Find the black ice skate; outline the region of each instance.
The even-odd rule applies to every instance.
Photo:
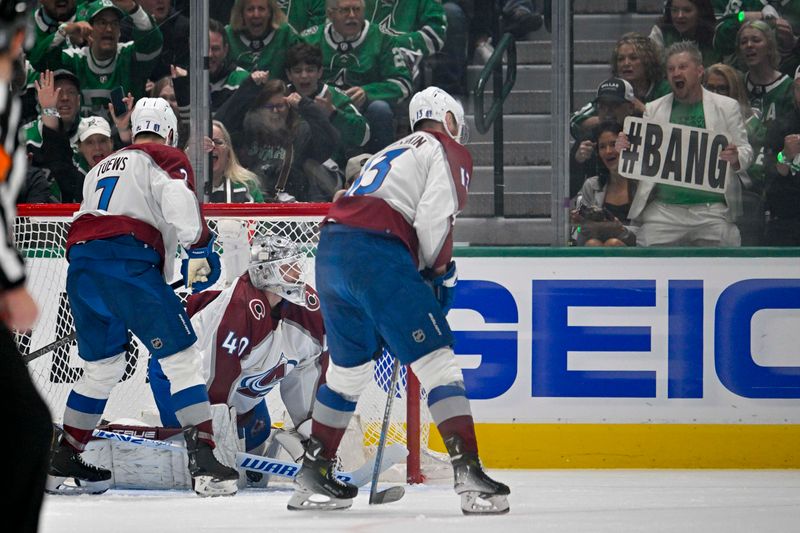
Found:
[[[227,496],[237,494],[239,475],[236,470],[224,465],[217,460],[210,445],[204,441],[199,439],[197,428],[193,426],[184,430],[184,437],[186,442],[188,455],[188,467],[192,480],[192,487],[197,494],[204,497],[211,496]]]
[[[320,441],[311,436],[308,443],[302,466],[294,481],[295,490],[287,505],[288,510],[335,510],[346,509],[352,506],[352,501],[358,493],[358,487],[349,483],[336,479],[334,472],[334,461],[321,457],[322,445]]]
[[[94,466],[85,462],[79,453],[69,446],[62,443],[58,437],[51,452],[50,463],[46,482],[45,491],[50,494],[64,494],[68,495],[91,494],[100,494],[108,490],[111,486],[111,471],[106,469]]]
[[[461,506],[463,514],[501,514],[509,512],[510,508],[507,500],[510,490],[507,485],[493,480],[484,472],[477,454],[463,452],[463,443],[459,437],[453,436],[446,440],[445,444],[450,455],[453,468],[455,481],[454,486],[455,492],[461,496]]]

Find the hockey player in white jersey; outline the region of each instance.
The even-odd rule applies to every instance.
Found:
[[[361,392],[373,375],[373,357],[383,345],[404,364],[409,364],[428,393],[428,406],[450,455],[463,513],[507,513],[509,487],[486,476],[481,466],[472,415],[461,372],[452,349],[453,337],[445,316],[451,304],[457,278],[455,263],[452,259],[452,231],[456,215],[463,209],[472,172],[472,158],[464,146],[464,110],[448,93],[431,86],[413,96],[408,109],[413,133],[373,155],[346,194],[334,203],[324,221],[316,258],[316,278],[331,356],[325,384],[318,391],[312,417],[312,433],[288,508],[294,510],[348,508],[357,493],[356,486],[338,480],[332,475],[335,455]]]
[[[196,291],[208,287],[219,275],[219,260],[213,249],[214,239],[202,217],[194,191],[194,174],[185,153],[173,147],[177,142],[177,120],[169,104],[162,98],[139,99],[132,114],[134,144],[122,149],[97,164],[84,179],[83,200],[67,235],[68,270],[66,288],[75,324],[79,355],[85,362],[83,373],[69,394],[63,420],[63,436],[53,447],[46,490],[51,493],[102,492],[110,488],[110,471],[87,464],[80,456],[102,415],[110,393],[125,371],[129,329],[145,344],[171,381],[171,392],[186,442],[194,490],[202,496],[235,494],[239,473],[215,460],[210,408],[194,332],[180,300],[164,280],[172,278],[173,256],[179,242],[188,255],[182,269],[186,283]]]
[[[239,438],[244,438],[246,451],[253,454],[264,454],[266,441],[270,434],[271,423],[265,396],[278,384],[282,399],[294,426],[294,432],[279,434],[280,442],[295,460],[299,460],[303,451],[300,441],[310,434],[312,404],[319,382],[323,381],[327,360],[324,329],[316,292],[304,282],[308,259],[297,244],[284,237],[275,235],[256,239],[252,247],[248,269],[229,287],[221,291],[209,290],[191,296],[187,303],[187,311],[198,337],[197,345],[203,356],[204,373],[211,403],[236,407]],[[150,380],[163,425],[167,427],[180,427],[169,391],[169,383],[157,359],[150,359]]]

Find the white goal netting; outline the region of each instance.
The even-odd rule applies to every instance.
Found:
[[[82,373],[82,361],[78,356],[73,322],[65,289],[67,263],[64,252],[72,211],[68,206],[21,206],[14,230],[15,241],[25,257],[29,290],[40,308],[40,316],[32,331],[15,335],[34,381],[48,402],[55,421],[60,424],[69,390]],[[242,262],[242,245],[234,254],[232,243],[226,257],[226,243],[235,238],[250,243],[254,237],[272,234],[285,236],[300,244],[308,256],[311,284],[314,285],[313,260],[318,240],[318,224],[325,212],[326,206],[226,206],[207,207],[205,214],[212,231],[219,233],[218,244],[223,266],[219,287],[236,278],[246,261]],[[423,392],[407,394],[408,375],[403,366],[393,402],[388,444],[412,442],[409,476],[442,477],[439,455],[428,452],[427,445],[431,422]],[[385,353],[376,364],[374,379],[362,396],[341,448],[342,468],[349,469],[357,467],[373,453],[377,444],[392,372],[392,359]],[[148,350],[135,336],[131,335],[125,375],[112,393],[103,416],[104,420],[135,419],[158,426],[157,412],[146,376]],[[289,422],[276,389],[267,398],[273,423]],[[180,287],[176,291],[184,300],[188,292]],[[231,234],[231,228],[239,228],[238,236]],[[413,465],[423,462],[422,472]],[[420,453],[414,444],[418,437]]]

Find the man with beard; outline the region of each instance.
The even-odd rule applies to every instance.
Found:
[[[643,246],[740,246],[741,240],[739,230],[733,222],[741,209],[741,191],[738,180],[732,179],[724,194],[695,190],[674,186],[643,182],[639,184],[628,217],[641,225],[637,235],[637,244]],[[747,139],[746,130],[738,102],[730,98],[707,91],[701,85],[704,71],[701,53],[694,43],[684,41],[671,45],[666,52],[667,77],[673,92],[646,105],[643,119],[680,124],[726,134],[731,141],[719,154],[719,158],[729,164],[734,171],[748,168],[753,160],[753,150]],[[620,134],[617,141],[617,151],[631,146],[626,134]]]
[[[231,133],[234,147],[243,166],[258,175],[266,199],[279,202],[308,201],[323,201],[331,184],[318,183],[330,178],[330,174],[320,164],[329,159],[339,143],[339,134],[320,108],[311,100],[295,92],[287,96],[287,88],[283,81],[269,78],[266,72],[256,72],[251,75],[217,112],[216,119],[223,123]],[[318,190],[321,185],[324,191]]]

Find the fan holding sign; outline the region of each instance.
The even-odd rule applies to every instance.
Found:
[[[673,92],[647,104],[643,119],[628,118],[617,142],[620,153],[620,175],[640,181],[628,218],[642,226],[637,233],[637,244],[644,246],[740,246],[740,232],[733,222],[741,209],[741,187],[733,172],[749,167],[753,158],[753,151],[747,140],[745,127],[738,103],[733,99],[706,91],[700,84],[703,76],[702,55],[693,43],[680,41],[666,50],[667,77]]]

